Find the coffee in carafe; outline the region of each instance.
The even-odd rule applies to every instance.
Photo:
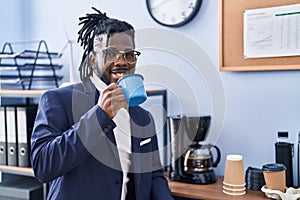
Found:
[[[197,143],[193,143],[195,144],[192,144],[184,155],[184,171],[188,173],[198,173],[212,171],[214,166],[215,168],[220,161],[220,152],[219,148],[213,145],[209,144],[205,145],[201,145]],[[215,148],[217,153],[217,159],[213,161],[213,157],[211,151],[212,148]]]

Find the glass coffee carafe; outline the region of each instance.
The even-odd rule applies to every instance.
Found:
[[[189,148],[184,155],[184,171],[188,173],[200,173],[207,172],[213,170],[213,167],[216,167],[220,161],[221,154],[219,149],[217,146],[209,144],[202,145],[197,142],[194,141],[194,142]],[[213,149],[215,149],[216,153],[216,158],[213,158],[213,155],[211,151]]]

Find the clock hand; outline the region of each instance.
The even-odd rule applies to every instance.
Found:
[[[154,9],[167,2],[171,0],[163,0],[161,1],[155,5],[152,6],[151,9]]]

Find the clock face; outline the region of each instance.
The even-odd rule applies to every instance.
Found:
[[[146,0],[147,4],[147,8],[152,18],[157,22],[163,25],[168,26],[174,27],[181,26],[187,23],[193,19],[199,10],[201,5],[202,0]]]

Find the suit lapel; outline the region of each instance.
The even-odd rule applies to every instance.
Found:
[[[91,79],[85,79],[87,80],[83,81],[83,85],[84,93],[86,94],[87,98],[88,101],[90,106],[94,106],[97,102],[99,96],[99,92],[97,91],[95,86],[94,86],[90,80]]]
[[[95,105],[97,104],[99,96],[99,93],[96,88],[90,80],[91,79],[87,79],[82,82],[83,87],[83,91],[85,95],[85,96],[83,99],[82,97],[80,98],[85,100],[82,102],[82,105],[78,105],[78,109],[84,110],[80,112],[83,113],[85,113]],[[117,164],[118,162],[120,167],[121,166],[118,152],[116,144],[115,136],[114,135],[112,130],[111,132],[107,133],[106,136],[109,140],[112,143],[109,145],[113,155],[116,160]],[[78,121],[81,116],[83,115],[81,114],[78,119]]]
[[[90,80],[91,79],[86,79],[83,83],[84,92],[87,97],[86,99],[88,106],[87,110],[86,111],[90,109],[90,108],[98,103],[99,93],[99,92]],[[116,145],[116,143],[115,139],[114,134],[107,134],[107,136],[114,145]]]

